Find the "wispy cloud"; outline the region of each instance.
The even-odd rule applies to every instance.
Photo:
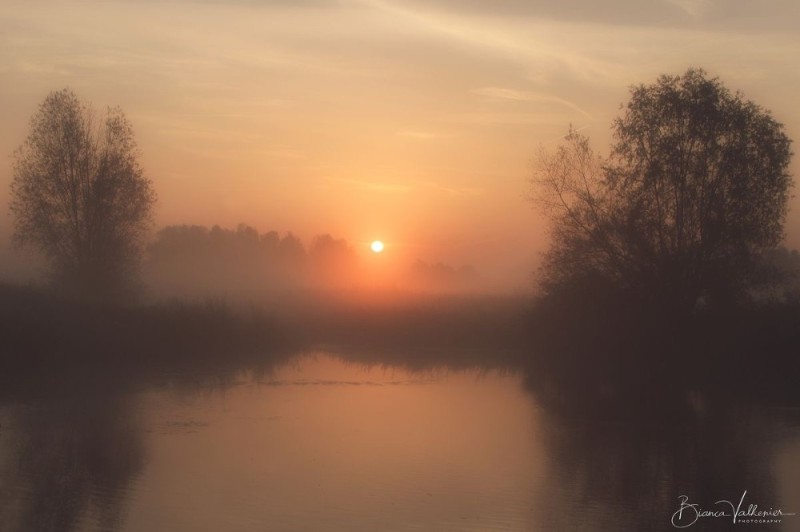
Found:
[[[390,15],[402,24],[415,26],[419,31],[467,44],[482,53],[491,53],[504,62],[517,65],[546,77],[544,73],[567,71],[574,78],[590,83],[606,82],[616,77],[608,73],[614,69],[614,62],[597,53],[597,46],[583,49],[582,44],[595,37],[591,34],[601,28],[603,35],[607,35],[607,26],[587,24],[579,33],[574,32],[579,25],[557,21],[545,17],[529,16],[517,20],[505,17],[491,18],[481,17],[454,9],[441,11],[424,7],[414,7],[397,0],[355,0],[360,3],[376,10]],[[565,35],[574,34],[575,38],[572,44],[565,42]]]
[[[552,103],[566,107],[579,113],[591,119],[591,115],[576,104],[560,97],[543,93],[531,91],[521,91],[512,89],[497,87],[485,87],[471,91],[475,94],[493,99],[502,100],[522,101]]]
[[[457,124],[496,125],[520,125],[563,124],[568,123],[562,113],[553,112],[525,113],[509,111],[510,112],[472,112],[453,114],[452,121]]]
[[[710,6],[709,0],[666,0],[666,3],[676,7],[691,17],[696,18],[705,14],[708,10]]]

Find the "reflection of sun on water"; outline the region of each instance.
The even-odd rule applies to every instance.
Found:
[[[370,247],[373,252],[378,253],[382,252],[384,248],[384,246],[383,242],[379,240],[376,240],[371,243]]]

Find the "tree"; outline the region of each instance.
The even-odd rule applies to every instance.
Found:
[[[31,120],[29,136],[15,153],[11,189],[11,208],[15,224],[14,237],[17,244],[37,246],[50,262],[55,281],[84,295],[109,296],[132,286],[155,201],[155,194],[138,161],[138,153],[131,125],[119,108],[109,108],[99,122],[90,107],[82,103],[70,89],[49,93]]]
[[[648,302],[679,313],[689,313],[701,298],[720,305],[743,295],[752,287],[760,258],[782,241],[791,177],[787,170],[791,157],[790,140],[768,111],[725,88],[717,78],[709,78],[703,70],[691,69],[681,76],[662,76],[653,84],[634,87],[622,116],[613,122],[613,142],[608,159],[599,158],[591,149],[587,138],[570,129],[565,144],[553,153],[541,152],[534,177],[539,203],[547,209],[552,223],[552,243],[543,266],[545,291],[592,279],[631,292]]]

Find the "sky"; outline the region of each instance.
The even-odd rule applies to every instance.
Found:
[[[134,126],[143,165],[159,196],[155,224],[250,225],[262,230],[292,231],[306,242],[322,232],[346,239],[366,256],[374,238],[387,243],[382,260],[411,264],[414,260],[472,266],[494,286],[512,290],[529,288],[539,255],[547,246],[546,224],[530,203],[532,162],[540,146],[555,147],[571,125],[585,133],[601,154],[609,147],[611,123],[634,84],[653,82],[661,73],[678,74],[693,66],[702,68],[772,112],[791,138],[800,139],[800,68],[800,4],[794,0],[615,0],[604,2],[589,0],[268,0],[82,1],[2,0],[0,10],[0,205],[7,205],[13,152],[24,140],[31,115],[50,91],[68,87],[97,108],[120,105]],[[800,201],[793,197],[787,227],[788,245],[800,248]],[[8,242],[12,227],[7,207],[0,210],[0,241]],[[800,167],[795,159],[790,170],[797,176]]]

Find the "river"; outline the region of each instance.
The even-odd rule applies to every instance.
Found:
[[[691,395],[670,415],[646,416],[603,410],[584,415],[542,402],[523,373],[482,367],[451,368],[446,364],[414,369],[399,363],[356,362],[345,353],[314,351],[295,355],[266,369],[183,377],[164,375],[143,386],[28,395],[0,404],[0,529],[151,532],[316,531],[670,530],[675,524],[690,530],[800,530],[800,516],[713,515],[752,508],[800,514],[800,412],[792,408],[745,405]]]

